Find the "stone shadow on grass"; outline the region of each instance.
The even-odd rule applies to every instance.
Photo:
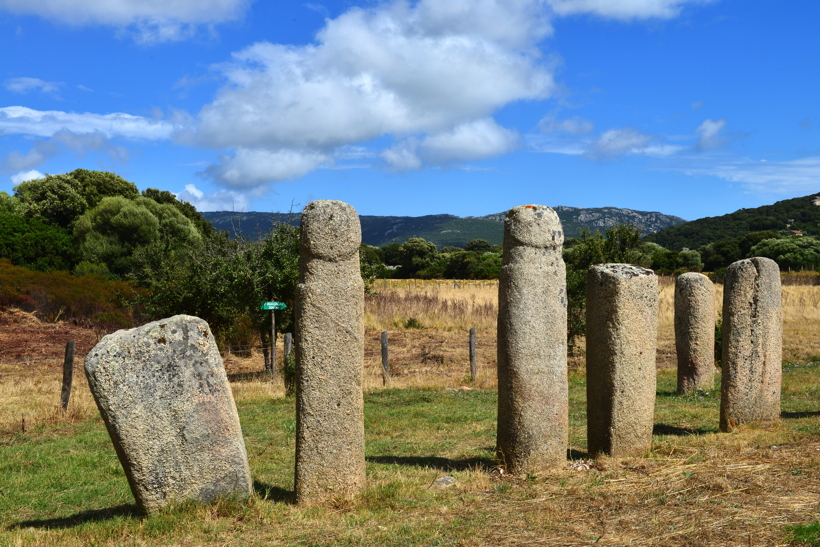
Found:
[[[813,411],[791,412],[785,412],[785,411],[780,414],[781,418],[788,419],[795,419],[811,417],[820,416],[820,411]]]
[[[653,427],[653,435],[682,436],[702,435],[708,433],[714,432],[714,429],[701,428],[695,429],[679,427],[660,423],[656,423]]]
[[[443,471],[463,471],[471,469],[478,469],[484,471],[492,471],[497,465],[494,459],[478,457],[459,460],[455,460],[447,458],[431,456],[420,456],[416,457],[406,456],[372,456],[366,458],[366,462],[375,463],[388,464],[436,469]]]
[[[586,452],[584,452],[571,448],[567,450],[567,460],[570,462],[578,460],[586,460],[592,457]]]
[[[253,485],[254,490],[261,499],[280,503],[291,504],[295,504],[295,491],[287,490],[277,486],[270,485],[260,481],[254,480]]]
[[[9,526],[8,529],[36,528],[37,529],[63,529],[70,528],[91,522],[98,522],[120,517],[133,517],[140,518],[144,516],[135,504],[126,504],[113,507],[102,509],[89,510],[66,517],[49,519],[23,521]]]

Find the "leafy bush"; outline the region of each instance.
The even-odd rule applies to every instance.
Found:
[[[66,229],[52,226],[36,220],[30,219],[14,214],[0,214],[0,257],[7,258],[15,265],[33,270],[42,271],[65,270],[72,268],[76,260],[77,248],[71,235]]]

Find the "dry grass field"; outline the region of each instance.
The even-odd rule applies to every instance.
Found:
[[[497,282],[384,282],[366,300],[366,353],[365,366],[368,491],[359,499],[306,510],[291,504],[293,452],[293,403],[285,398],[281,379],[259,378],[233,382],[258,496],[249,502],[223,502],[210,507],[185,506],[146,520],[138,516],[86,385],[79,353],[72,400],[68,412],[57,411],[63,344],[70,334],[84,347],[95,342],[95,335],[40,321],[22,312],[7,312],[0,317],[0,461],[0,535],[0,545],[594,545],[808,545],[788,533],[788,527],[820,519],[820,401],[820,286],[784,285],[784,355],[783,418],[779,423],[745,428],[733,434],[717,434],[718,391],[681,398],[674,393],[673,279],[661,278],[658,343],[659,384],[653,449],[642,458],[586,458],[584,354],[572,356],[570,380],[571,459],[564,468],[525,477],[508,477],[493,462],[495,395],[495,329]],[[226,354],[226,366],[230,375],[262,370],[262,353],[252,350],[249,355]],[[378,339],[384,329],[390,333],[391,389],[384,389]],[[43,456],[59,462],[65,453],[78,476],[73,483],[38,463]],[[478,329],[478,380],[469,380],[468,329]],[[446,490],[430,486],[443,473],[456,477],[456,485]],[[100,459],[86,465],[70,447],[76,443]],[[31,341],[27,356],[10,357],[21,336]],[[89,476],[91,469],[106,469],[112,485]],[[718,285],[717,310],[723,296]]]

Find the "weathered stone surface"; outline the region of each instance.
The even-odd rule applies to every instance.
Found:
[[[651,270],[627,264],[604,264],[590,267],[587,280],[586,340],[588,447],[590,454],[605,453],[614,456],[640,455],[651,448],[656,388],[656,349],[658,310],[658,291],[657,278]]]
[[[778,265],[772,259],[757,257],[735,262],[727,268],[724,287],[722,335],[722,370],[720,431],[729,432],[742,423],[773,421],[779,419],[782,372],[782,319],[780,274]]]
[[[146,512],[153,512],[169,504],[189,500],[208,502],[220,496],[248,496],[252,491],[251,478],[238,415],[221,358],[208,324],[200,318],[179,315],[132,329],[118,331],[103,338],[86,357],[85,370],[92,393],[106,425],[139,507]]]
[[[360,272],[358,249],[361,241],[361,227],[354,207],[340,201],[320,200],[309,203],[302,213],[301,225],[300,277],[295,312],[295,345],[297,364],[297,385],[296,392],[297,414],[295,487],[297,502],[311,503],[334,497],[351,497],[365,487],[364,436],[362,383],[364,351],[364,287]]]
[[[526,473],[563,464],[566,460],[568,436],[568,388],[567,384],[566,277],[562,254],[563,234],[559,218],[552,208],[539,205],[513,207],[506,215],[502,266],[499,280],[498,347],[498,400],[497,455],[510,473]]]
[[[690,272],[678,276],[676,280],[674,306],[674,320],[677,360],[678,364],[677,389],[679,394],[690,393],[698,389],[709,390],[714,389],[714,341],[715,323],[714,286],[707,276],[699,273]]]

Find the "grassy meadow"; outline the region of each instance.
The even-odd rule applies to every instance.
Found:
[[[659,370],[653,447],[643,458],[587,458],[583,353],[572,357],[570,365],[570,457],[565,467],[529,476],[507,476],[494,462],[496,397],[494,332],[497,297],[497,283],[391,282],[376,287],[366,304],[365,421],[368,488],[359,498],[306,509],[292,504],[295,421],[293,400],[284,397],[281,381],[262,378],[232,382],[244,433],[256,494],[250,501],[224,500],[209,506],[186,504],[150,517],[139,516],[123,472],[81,373],[77,373],[69,412],[57,412],[54,389],[60,378],[54,367],[26,378],[10,374],[23,365],[0,365],[0,416],[0,545],[221,545],[812,545],[820,535],[820,467],[820,286],[784,285],[784,339],[783,416],[780,423],[745,427],[733,434],[718,434],[719,388],[689,396],[677,396],[672,312],[673,280],[664,278],[660,285]],[[378,341],[382,329],[390,331],[392,387],[383,387]],[[478,331],[479,378],[468,380],[467,330],[472,326]],[[227,358],[228,373],[261,369],[261,354],[245,358]],[[433,482],[445,474],[457,479],[453,487],[437,487]]]

